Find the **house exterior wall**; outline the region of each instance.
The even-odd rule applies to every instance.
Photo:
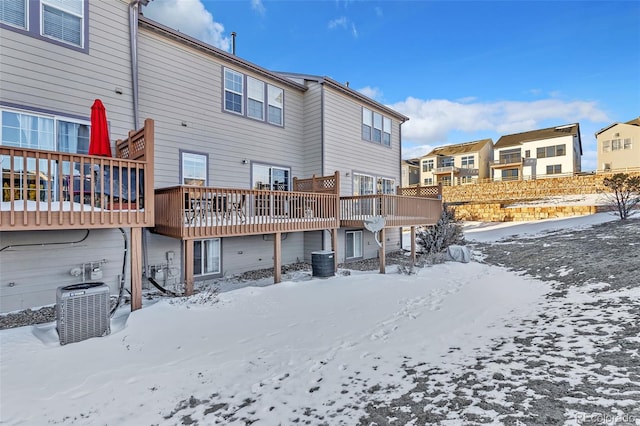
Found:
[[[125,242],[123,234],[117,229],[98,229],[92,230],[41,231],[3,232],[1,236],[0,259],[0,312],[7,312],[56,303],[56,289],[60,286],[82,283],[82,275],[72,275],[71,270],[76,269],[80,272],[85,263],[85,282],[103,282],[109,286],[111,294],[117,294],[125,261],[125,271],[129,271],[129,258],[125,258]],[[89,265],[92,262],[100,267],[102,277],[92,280]],[[124,280],[128,283],[130,279],[128,272]]]
[[[640,168],[640,126],[622,123],[618,123],[597,135],[597,170],[601,171],[606,169],[623,171],[626,169],[636,169]],[[611,140],[621,139],[622,149],[614,150],[611,147]],[[609,149],[605,151],[604,146],[604,141],[609,141]],[[624,141],[630,138],[630,145],[625,149]]]
[[[4,105],[11,105],[27,111],[39,111],[89,120],[91,106],[95,98],[100,98],[106,107],[112,141],[127,134],[133,127],[131,92],[131,76],[127,3],[120,1],[91,2],[89,9],[89,52],[85,53],[0,27],[0,49],[2,56],[0,63],[0,101]],[[116,87],[123,89],[123,94],[115,94]]]
[[[302,90],[292,88],[265,76],[248,70],[207,53],[141,28],[139,46],[140,110],[141,116],[155,117],[155,152],[156,188],[180,185],[180,152],[185,151],[208,155],[208,186],[236,188],[251,188],[253,165],[260,164],[290,167],[292,176],[307,177],[305,171],[314,167],[306,164],[307,150],[313,151],[314,140],[306,141],[304,135],[305,123],[303,118],[306,106]],[[284,89],[284,126],[280,127],[223,111],[223,71],[225,67]],[[273,241],[266,241],[261,237],[223,238],[222,245],[222,273],[236,273],[273,266],[272,255],[264,256],[273,251]],[[292,263],[303,257],[305,240],[300,236],[288,234],[282,245],[282,264]],[[318,133],[310,119],[307,127],[311,134]],[[315,113],[313,102],[308,105],[313,117]]]
[[[324,171],[340,171],[341,177],[340,195],[349,196],[354,194],[353,177],[354,173],[362,174],[394,180],[394,187],[400,184],[401,140],[401,122],[384,111],[365,104],[347,96],[335,89],[325,85],[323,97],[324,103]],[[392,124],[391,143],[390,147],[362,139],[362,110],[363,106],[391,119]],[[401,237],[399,229],[387,229],[387,236],[390,240],[386,250],[396,249]],[[344,252],[338,255],[339,261],[343,261]],[[365,235],[370,233],[365,230]]]
[[[116,139],[126,137],[128,131],[133,128],[132,89],[130,58],[128,17],[129,9],[127,1],[95,2],[91,1],[88,10],[88,51],[81,51],[0,27],[0,49],[2,56],[0,63],[0,109],[89,122],[91,106],[95,99],[101,99],[106,108],[112,146]],[[117,294],[124,255],[122,234],[118,229],[90,231],[87,238],[76,244],[68,243],[84,236],[86,231],[73,230],[32,232],[0,232],[0,311],[4,312],[55,303],[57,286],[81,283],[81,277],[72,276],[69,270],[80,267],[81,263],[105,259],[100,280],[109,285],[112,294]],[[122,94],[116,94],[116,88],[122,89]]]
[[[490,178],[490,165],[493,158],[493,147],[492,143],[487,143],[477,152],[477,161],[479,172],[478,179],[482,180]]]

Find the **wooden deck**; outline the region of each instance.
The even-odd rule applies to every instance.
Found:
[[[155,190],[156,215],[154,232],[183,240],[293,232],[334,229],[339,227],[337,195],[324,193],[295,192],[188,186],[177,186]]]
[[[412,196],[378,194],[376,195],[352,196],[340,197],[340,227],[364,227],[364,221],[373,217],[383,217],[385,221],[385,228],[424,225],[432,225],[436,223],[442,213],[442,203],[441,199]]]
[[[116,158],[103,157],[5,146],[0,146],[0,157],[2,161],[2,193],[0,215],[0,231],[12,231],[136,227],[149,227],[154,225],[154,199],[144,195],[153,193],[153,120],[147,120],[143,129],[130,132],[127,139],[117,141]]]

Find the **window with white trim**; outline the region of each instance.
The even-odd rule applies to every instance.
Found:
[[[471,155],[472,156],[462,156],[461,159],[461,167],[464,168],[468,168],[470,169],[475,168],[475,156]]]
[[[221,270],[221,241],[218,237],[217,239],[194,240],[194,276],[200,276],[216,274],[220,274]]]
[[[611,141],[609,140],[605,140],[602,145],[603,149],[603,152],[609,152],[610,150],[611,145]]]
[[[247,96],[248,100],[247,105],[247,117],[254,118],[260,120],[264,120],[264,93],[265,91],[263,82],[257,79],[247,76]]]
[[[0,26],[7,29],[17,31],[25,31],[31,36],[52,41],[58,44],[85,51],[88,45],[84,35],[88,33],[88,20],[86,15],[88,0],[1,0],[0,5]],[[36,25],[28,25],[35,22]]]
[[[27,29],[27,4],[26,0],[2,0],[0,3],[0,22],[23,29]]]
[[[377,180],[377,193],[380,194],[395,194],[395,180],[386,178],[381,178],[380,176]]]
[[[391,119],[369,109],[362,107],[362,139],[365,140],[381,144],[387,146],[391,146],[391,139],[392,121]]]
[[[265,190],[290,191],[290,177],[291,175],[290,168],[284,167],[274,166],[263,164],[254,164],[252,168],[252,175],[253,179],[252,184],[252,188],[260,190]]]
[[[424,178],[423,181],[423,185],[428,186],[433,185],[433,178]]]
[[[202,154],[190,152],[181,152],[182,172],[181,184],[187,185],[206,186],[207,182],[208,157],[206,154]]]
[[[345,255],[346,259],[354,259],[363,257],[363,234],[361,230],[355,231],[346,231],[345,236],[345,245],[346,243]]]
[[[434,168],[434,161],[433,159],[429,159],[427,160],[423,160],[422,165],[422,171],[424,172],[428,172],[433,170]]]
[[[562,173],[562,165],[560,164],[556,164],[558,165],[547,165],[546,168],[546,174],[558,174]]]
[[[275,125],[282,126],[283,124],[284,94],[283,89],[270,85],[268,85],[268,122]]]
[[[0,145],[15,147],[83,154],[88,154],[90,123],[86,121],[71,119],[67,117],[39,114],[15,110],[2,109],[0,116]],[[36,159],[28,158],[26,165],[27,176],[33,176],[32,187],[42,189],[46,187],[55,188],[60,185],[57,166],[50,169],[47,160],[40,160],[36,168]],[[19,174],[25,172],[25,167],[22,157],[15,157],[14,164],[10,164],[10,156],[3,156],[1,163],[3,171],[12,169]],[[72,174],[76,176],[86,175],[90,170],[82,170],[79,163],[64,161],[61,166],[62,174],[67,177]],[[33,200],[38,199],[45,202],[46,191],[38,191],[34,190],[28,190],[28,197]],[[17,193],[14,199],[20,199],[22,195],[22,188],[16,187]],[[3,174],[3,188],[5,183],[10,187],[10,183]],[[60,192],[55,190],[50,193],[56,198]],[[8,199],[9,194],[3,192],[3,199]],[[22,179],[17,184],[22,185]],[[38,171],[39,177],[35,177]]]
[[[611,149],[612,151],[621,150],[623,145],[622,144],[622,140],[620,139],[613,139],[611,142]]]
[[[239,114],[243,114],[244,112],[243,106],[244,88],[244,77],[241,73],[225,68],[224,71],[224,109],[227,111]]]
[[[625,141],[624,142],[623,149],[632,149],[632,142],[631,138],[627,138],[623,140]]]

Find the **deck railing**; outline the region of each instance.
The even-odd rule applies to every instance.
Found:
[[[139,160],[93,156],[6,146],[0,146],[0,158],[2,165],[2,184],[0,220],[0,231],[25,230],[130,227],[144,227],[153,226],[153,197],[145,197],[153,191],[153,161],[145,161],[152,157],[153,135],[153,120],[146,120],[144,129],[130,132],[128,139],[117,141],[117,146],[135,146],[136,156]]]
[[[376,216],[381,216],[385,218],[385,227],[435,224],[440,216],[442,209],[442,201],[436,198],[418,197],[395,195],[377,194],[375,195],[350,196],[340,197],[340,210],[341,226],[362,226],[364,220]]]
[[[338,196],[333,194],[225,188],[190,186],[177,186],[155,190],[156,216],[155,231],[161,234],[183,239],[189,239],[262,234],[330,229],[339,227],[338,210]]]

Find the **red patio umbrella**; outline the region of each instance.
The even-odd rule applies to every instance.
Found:
[[[105,107],[101,101],[102,100],[96,99],[91,108],[91,125],[89,149],[88,154],[101,156],[112,157],[108,129]]]

